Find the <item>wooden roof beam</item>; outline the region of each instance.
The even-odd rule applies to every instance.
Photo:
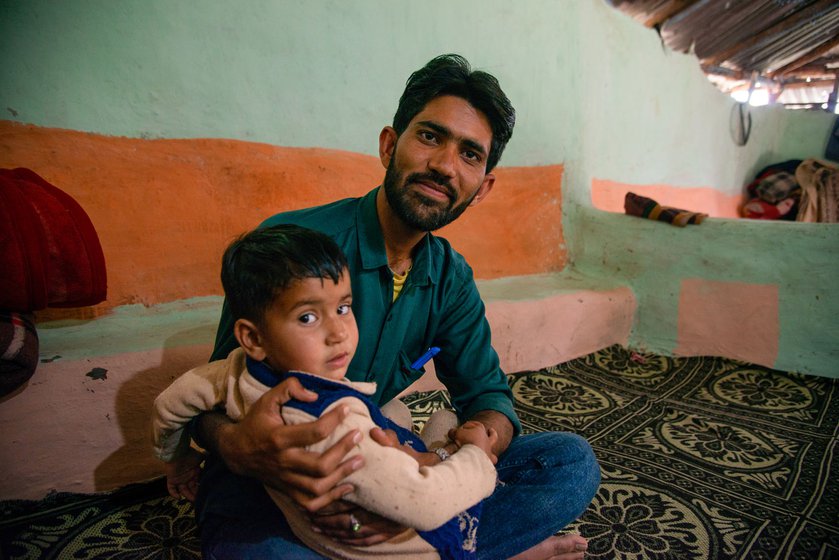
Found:
[[[835,7],[835,0],[819,0],[808,7],[780,21],[767,29],[740,42],[719,53],[701,60],[702,64],[717,65],[728,59],[733,55],[742,50],[753,46],[767,39],[785,32],[801,23]]]
[[[817,59],[834,48],[839,44],[839,33],[832,38],[832,39],[795,60],[780,68],[768,74],[771,77],[781,76],[789,73]]]
[[[669,19],[673,17],[694,4],[698,0],[670,0],[656,10],[648,17],[644,23],[645,27],[652,28],[659,26]]]
[[[701,68],[705,74],[710,74],[736,80],[746,80],[748,76],[743,71],[739,70],[707,65],[701,65]]]
[[[834,83],[834,79],[825,79],[821,80],[814,80],[810,82],[799,82],[783,83],[784,89],[800,89],[804,88],[825,87],[833,87]]]
[[[826,65],[817,63],[810,63],[797,68],[794,71],[782,76],[777,76],[782,80],[791,77],[800,77],[805,78],[809,77],[830,76],[836,75],[839,69],[833,68],[828,68]]]

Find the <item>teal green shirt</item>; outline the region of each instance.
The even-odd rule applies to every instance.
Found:
[[[410,365],[430,347],[437,346],[442,350],[434,359],[437,376],[448,390],[461,421],[482,410],[494,410],[508,416],[517,434],[521,428],[512,404],[512,395],[491,342],[490,328],[485,316],[485,308],[475,284],[471,268],[445,239],[429,234],[422,241],[414,257],[411,271],[399,297],[393,302],[393,275],[389,269],[383,237],[376,210],[377,188],[361,198],[347,199],[322,206],[277,214],[266,220],[260,227],[283,223],[291,223],[317,230],[331,236],[343,250],[348,260],[353,293],[353,310],[359,327],[359,346],[346,376],[353,381],[376,381],[378,390],[372,400],[382,406],[424,374],[424,369],[414,370]],[[222,312],[212,360],[223,358],[238,345],[232,330],[233,321],[225,304]]]

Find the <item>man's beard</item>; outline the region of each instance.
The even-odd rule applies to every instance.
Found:
[[[388,166],[383,184],[388,203],[400,219],[409,226],[420,231],[434,231],[447,225],[459,217],[471,203],[477,194],[477,190],[470,198],[459,205],[455,206],[454,190],[446,178],[434,171],[426,173],[411,173],[403,182],[403,176],[395,167],[395,157],[392,157]],[[450,202],[446,205],[438,201],[432,201],[409,190],[406,186],[417,181],[432,181],[443,187],[446,191]]]

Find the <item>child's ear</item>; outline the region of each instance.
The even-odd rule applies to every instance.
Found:
[[[263,361],[267,355],[263,348],[259,330],[255,323],[247,319],[241,318],[234,323],[234,335],[242,348],[248,356],[257,361]]]

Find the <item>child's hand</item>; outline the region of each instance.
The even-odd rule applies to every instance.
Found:
[[[450,432],[449,437],[460,446],[469,443],[477,446],[485,452],[494,465],[497,463],[497,457],[493,452],[493,447],[497,443],[498,437],[496,430],[492,428],[488,428],[480,422],[474,421],[468,421]]]
[[[190,448],[186,454],[177,458],[171,462],[164,463],[164,470],[167,480],[167,488],[171,496],[178,499],[185,498],[192,502],[194,501],[198,487],[198,482],[201,469],[200,465],[204,459],[204,456],[196,450]]]

